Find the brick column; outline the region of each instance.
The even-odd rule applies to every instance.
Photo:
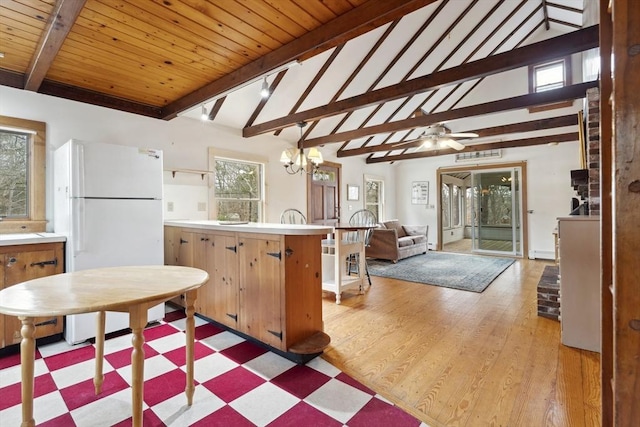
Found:
[[[590,216],[600,216],[600,210],[600,134],[599,130],[600,124],[600,93],[599,88],[591,88],[586,91],[587,104],[586,119],[586,140],[587,166],[589,178],[588,183],[589,187],[588,198]]]

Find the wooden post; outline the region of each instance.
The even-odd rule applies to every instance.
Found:
[[[612,0],[614,70],[613,81],[613,126],[614,150],[613,213],[613,259],[614,273],[613,277],[614,321],[613,353],[614,363],[613,372],[614,426],[635,426],[640,418],[640,406],[637,401],[640,394],[640,360],[637,353],[640,348],[640,270],[637,266],[640,255],[640,28],[640,11],[637,0]]]
[[[612,18],[608,8],[610,0],[600,0],[600,109],[600,208],[601,230],[600,234],[601,272],[601,377],[602,427],[609,427],[613,425],[613,392],[612,388],[613,370],[613,297],[611,292],[612,278],[612,169],[612,117],[611,94],[612,90],[611,67],[612,33]]]

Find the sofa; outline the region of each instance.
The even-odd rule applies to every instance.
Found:
[[[394,262],[415,255],[427,253],[428,225],[401,225],[398,220],[390,220],[379,224],[379,226],[373,229],[371,234],[370,239],[365,251],[367,257],[390,260]]]

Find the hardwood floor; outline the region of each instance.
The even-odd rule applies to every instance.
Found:
[[[472,253],[472,239],[460,239],[460,240],[449,243],[443,245],[443,252],[466,253]],[[486,250],[495,251],[505,251],[512,252],[512,244],[511,242],[495,240],[484,240],[482,243],[482,248]]]
[[[599,426],[601,417],[600,401],[599,354],[563,346],[560,342],[560,325],[557,321],[537,316],[537,284],[544,268],[550,262],[518,259],[481,294],[372,276],[373,286],[363,295],[344,293],[341,305],[336,305],[333,293],[325,293],[323,299],[325,330],[331,337],[331,344],[322,357],[431,426]]]

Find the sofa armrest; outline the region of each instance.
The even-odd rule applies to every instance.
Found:
[[[397,261],[399,256],[397,231],[394,229],[387,229],[377,228],[372,230],[371,238],[368,245],[365,250],[366,255],[367,257],[384,259]]]

